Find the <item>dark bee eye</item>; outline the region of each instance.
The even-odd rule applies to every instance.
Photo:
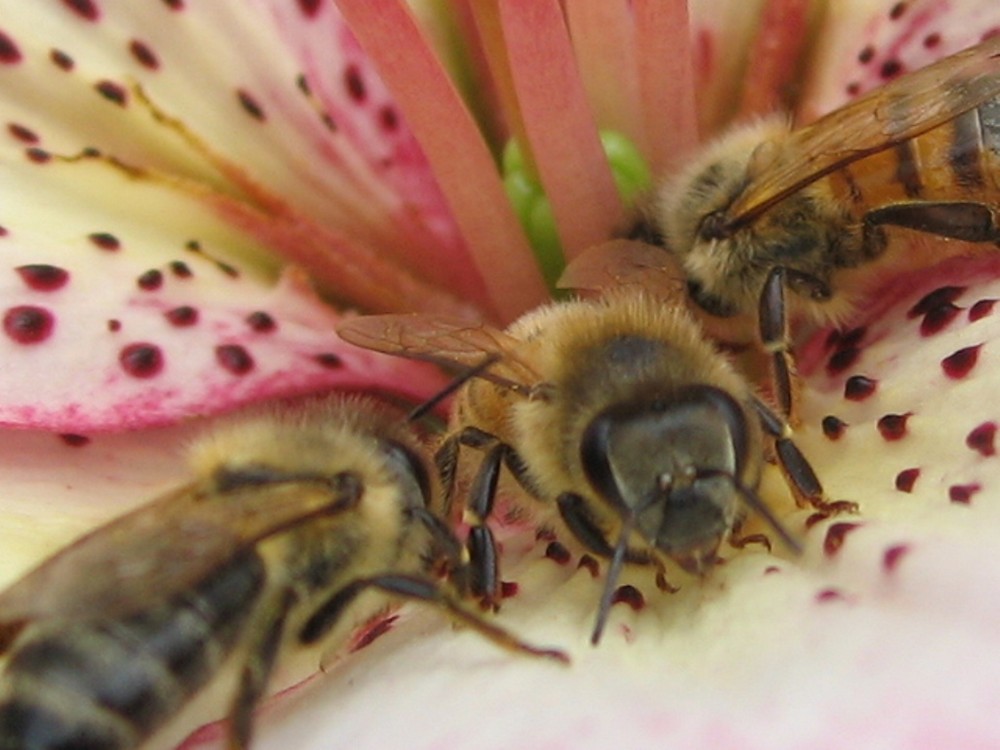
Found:
[[[725,217],[721,211],[713,211],[703,217],[699,225],[698,232],[699,238],[706,240],[717,240],[727,238],[730,233],[726,225]]]
[[[688,294],[695,303],[709,314],[718,317],[731,317],[737,314],[738,310],[734,305],[723,300],[719,297],[706,291],[700,281],[691,278],[687,283]]]

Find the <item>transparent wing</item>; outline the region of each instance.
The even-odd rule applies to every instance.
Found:
[[[659,300],[683,305],[687,302],[685,276],[672,254],[660,247],[633,240],[618,239],[598,244],[588,248],[570,262],[556,284],[560,288],[580,291],[603,292],[631,287],[641,289]]]
[[[519,389],[529,388],[540,381],[540,377],[520,355],[523,342],[491,326],[441,316],[417,314],[361,316],[342,321],[337,327],[337,332],[345,341],[363,348],[413,359],[427,361],[446,367],[477,367],[488,357],[494,357],[497,361],[479,376],[503,386]]]
[[[749,184],[727,212],[725,225],[733,230],[748,224],[773,205],[818,179],[846,165],[929,131],[988,101],[1000,97],[1000,36],[900,78],[792,133],[784,145],[774,149],[765,143],[751,158]]]

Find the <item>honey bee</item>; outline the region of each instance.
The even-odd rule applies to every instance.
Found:
[[[898,79],[795,131],[785,118],[769,118],[736,130],[712,145],[676,178],[667,180],[650,201],[646,221],[682,265],[692,299],[713,316],[728,317],[753,311],[770,270],[780,267],[796,308],[817,320],[837,320],[853,303],[837,273],[867,265],[885,254],[893,228],[901,228],[971,242],[1000,244],[1000,40],[996,37]]]
[[[206,435],[191,451],[197,479],[86,535],[42,563],[0,595],[0,648],[7,658],[0,680],[0,747],[21,750],[121,750],[181,739],[193,726],[178,727],[175,720],[211,688],[229,695],[229,747],[246,748],[250,742],[253,708],[265,694],[274,666],[298,652],[327,647],[357,623],[344,615],[354,602],[371,592],[429,603],[506,649],[564,660],[562,652],[533,648],[461,605],[467,566],[460,541],[428,507],[440,483],[430,471],[425,447],[394,414],[362,399],[326,398],[254,413],[225,423]]]
[[[588,550],[610,561],[591,641],[599,642],[623,564],[650,565],[665,589],[664,562],[671,559],[689,572],[706,573],[717,560],[717,549],[738,528],[747,507],[763,516],[785,544],[797,551],[798,543],[758,495],[767,441],[771,441],[793,494],[800,502],[830,509],[817,476],[791,439],[788,424],[756,396],[748,383],[706,337],[681,304],[667,304],[663,297],[631,284],[593,298],[549,304],[523,316],[504,331],[438,316],[394,315],[362,317],[343,322],[337,330],[344,339],[370,349],[465,368],[487,357],[495,361],[458,394],[452,429],[436,454],[449,498],[461,445],[482,450],[483,460],[472,479],[466,511],[471,528],[467,543],[473,563],[473,591],[488,605],[496,605],[498,578],[494,540],[485,520],[491,512],[500,471],[505,467],[529,495],[556,506],[566,527]]]

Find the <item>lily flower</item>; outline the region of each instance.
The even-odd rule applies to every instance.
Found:
[[[615,233],[647,170],[666,176],[729,122],[792,106],[805,122],[890,79],[998,32],[1000,12],[993,0],[848,0],[844,2],[693,0],[533,0],[403,4],[402,0],[248,0],[241,2],[70,0],[0,2],[0,246],[2,297],[0,583],[9,582],[70,539],[175,485],[185,473],[180,449],[204,421],[246,404],[331,389],[376,391],[415,401],[434,393],[446,379],[431,367],[363,352],[338,340],[333,325],[353,310],[438,312],[504,324],[543,301],[562,263]],[[518,584],[496,620],[529,641],[565,647],[574,661],[568,668],[500,652],[471,632],[455,631],[438,612],[408,606],[341,647],[311,679],[269,700],[258,713],[256,748],[413,747],[481,748],[983,746],[1000,745],[1000,727],[992,716],[1000,641],[1000,588],[990,546],[1000,519],[993,344],[1000,336],[998,258],[978,256],[889,274],[843,333],[821,332],[801,348],[802,404],[796,439],[834,498],[858,502],[859,514],[817,521],[789,503],[778,479],[762,488],[806,546],[799,558],[750,547],[672,595],[657,591],[647,571],[629,571],[599,648],[588,643],[602,582],[569,539],[538,541],[535,528],[503,517],[504,577]],[[216,723],[191,736],[184,748],[219,747],[224,732]],[[933,264],[940,241],[921,237],[912,243],[924,266]],[[505,178],[496,165],[510,140]]]

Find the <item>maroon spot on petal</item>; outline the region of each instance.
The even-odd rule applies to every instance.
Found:
[[[197,309],[188,305],[183,305],[164,312],[164,315],[170,324],[176,327],[187,327],[195,325],[199,319],[199,313]]]
[[[35,344],[46,340],[51,334],[54,328],[55,320],[52,314],[45,308],[28,305],[19,305],[7,309],[3,318],[4,331],[10,339],[21,344]]]
[[[187,264],[182,261],[170,261],[169,266],[171,271],[175,277],[183,279],[191,278],[193,276],[193,272]]]
[[[65,286],[69,279],[69,273],[62,268],[47,264],[27,264],[14,269],[28,287],[35,291],[48,292],[57,290]]]
[[[244,375],[250,372],[254,367],[254,360],[247,350],[242,346],[234,344],[226,344],[215,347],[215,353],[217,361],[224,369],[235,375]]]
[[[824,553],[828,556],[833,556],[837,554],[845,542],[847,535],[860,526],[860,524],[851,522],[839,522],[830,525],[827,530],[824,538],[823,547]]]
[[[883,63],[880,69],[880,76],[886,80],[894,78],[902,73],[903,67],[900,61],[895,59],[889,59]]]
[[[845,91],[848,96],[853,97],[857,96],[861,91],[861,85],[857,82],[851,82],[845,87]]]
[[[866,399],[872,395],[877,389],[877,381],[868,377],[861,375],[856,375],[846,379],[844,391],[844,395],[848,400],[857,401],[861,401]]]
[[[313,18],[318,12],[322,2],[322,0],[296,0],[302,13],[309,18]]]
[[[73,447],[82,447],[87,445],[91,442],[90,438],[84,435],[69,433],[64,433],[59,435],[59,437],[66,446]]]
[[[912,319],[926,314],[936,307],[955,302],[961,294],[965,291],[966,287],[960,286],[946,286],[940,287],[925,295],[908,310],[907,317]]]
[[[834,328],[830,331],[825,338],[824,343],[824,349],[832,349],[837,347],[843,336],[843,332],[839,329]]]
[[[21,62],[22,56],[19,48],[11,37],[1,29],[0,31],[0,64],[15,64]]]
[[[889,441],[896,441],[901,439],[907,434],[907,420],[912,415],[911,411],[903,414],[887,414],[881,417],[877,423],[877,429],[884,440]]]
[[[645,599],[641,592],[635,587],[629,584],[625,584],[617,588],[611,598],[611,605],[622,603],[627,605],[634,611],[639,611],[645,607]]]
[[[38,143],[40,139],[36,133],[30,129],[18,123],[10,122],[7,127],[9,133],[16,139],[26,144],[34,144]]]
[[[343,367],[343,361],[341,357],[334,353],[321,353],[314,356],[314,361],[321,366],[327,369],[337,370]]]
[[[33,162],[39,164],[43,164],[49,162],[52,157],[49,152],[41,148],[36,147],[26,148],[25,153],[28,159]]]
[[[898,2],[890,9],[889,16],[891,20],[898,20],[905,12],[907,8],[907,3],[902,1]]]
[[[934,49],[940,44],[941,40],[940,34],[936,32],[932,32],[924,37],[922,41],[923,46],[927,49]]]
[[[861,349],[852,347],[838,349],[829,359],[826,366],[827,373],[832,376],[839,374],[848,369],[857,362],[861,353]]]
[[[950,486],[948,492],[951,503],[969,504],[973,495],[981,489],[981,485],[977,483],[971,483],[967,484]]]
[[[568,549],[558,541],[552,541],[547,545],[544,556],[550,559],[561,565],[569,563],[571,555]]]
[[[106,324],[108,331],[114,333],[120,331],[122,327],[122,325],[120,321],[116,319],[109,319]]]
[[[919,468],[908,468],[898,473],[895,479],[895,485],[896,489],[902,492],[911,493],[915,484],[921,473]]]
[[[325,112],[321,114],[321,120],[326,128],[331,131],[337,131],[337,125],[335,121],[329,113]]]
[[[383,130],[390,133],[397,130],[399,123],[399,117],[394,107],[390,105],[385,105],[379,109],[378,116],[379,124]]]
[[[834,415],[828,415],[822,419],[822,429],[825,436],[831,440],[838,440],[845,432],[847,424]]]
[[[185,5],[183,0],[163,0],[164,4],[170,9],[174,11],[179,11],[184,9]]]
[[[159,68],[160,63],[158,58],[151,48],[145,43],[136,39],[132,39],[129,44],[129,50],[133,57],[143,66],[149,69],[154,70]]]
[[[975,366],[978,360],[978,355],[982,344],[962,348],[941,360],[941,364],[943,371],[949,378],[956,379],[961,379],[967,376]]]
[[[56,66],[65,71],[69,71],[73,69],[75,65],[73,58],[66,53],[58,49],[52,48],[49,54],[50,59]]]
[[[863,64],[863,65],[868,63],[875,57],[875,48],[871,45],[866,45],[859,53],[857,58],[859,63]]]
[[[897,569],[902,559],[909,551],[909,546],[905,544],[898,544],[889,547],[884,551],[882,565],[886,573],[891,573]]]
[[[145,342],[136,342],[123,347],[119,353],[119,363],[123,370],[131,376],[144,379],[154,377],[162,371],[164,366],[164,360],[162,352],[158,346]]]
[[[995,438],[997,430],[997,424],[991,421],[982,423],[972,430],[967,436],[966,443],[969,448],[976,451],[984,456],[992,456],[996,454],[995,443]]]
[[[981,35],[980,40],[984,42],[995,37],[1000,36],[1000,26],[994,27],[988,30]]]
[[[347,66],[344,72],[344,83],[349,96],[357,103],[363,103],[367,97],[367,90],[359,69],[356,65],[351,64]]]
[[[809,515],[804,522],[804,526],[807,531],[818,523],[829,519],[829,513],[819,511]]]
[[[94,87],[97,92],[108,101],[125,107],[128,97],[126,89],[121,85],[112,81],[106,80],[101,80]]]
[[[769,565],[764,569],[763,573],[766,575],[771,575],[776,574],[781,572],[781,568],[777,566],[773,565]]]
[[[121,246],[120,240],[113,234],[105,232],[96,232],[88,235],[88,239],[97,247],[103,250],[113,251],[118,250]]]
[[[867,332],[867,328],[863,326],[859,326],[843,332],[837,342],[838,348],[851,348],[856,347],[861,343]]]
[[[136,281],[137,286],[141,289],[147,291],[153,291],[162,287],[163,283],[163,273],[157,269],[150,269],[139,276]]]
[[[824,603],[840,601],[846,601],[846,598],[840,590],[835,588],[827,588],[818,592],[815,598],[818,603]]]
[[[500,596],[504,599],[512,598],[518,594],[520,589],[518,582],[506,581],[502,581],[500,585]]]
[[[252,330],[261,333],[273,332],[278,326],[271,315],[263,311],[256,311],[249,314],[245,319],[246,322]]]
[[[100,16],[100,10],[96,3],[92,0],[63,0],[64,5],[86,20],[93,22],[99,20]]]
[[[556,534],[551,528],[541,527],[536,530],[535,535],[536,541],[545,541],[547,542],[556,540]]]
[[[997,301],[993,299],[984,299],[976,302],[969,308],[968,315],[969,322],[974,322],[991,314]]]
[[[9,232],[6,227],[0,225],[0,238],[8,236]]]
[[[250,116],[259,121],[266,121],[266,116],[264,110],[256,99],[249,93],[242,89],[238,89],[236,93],[239,102],[241,106]]]
[[[960,308],[951,303],[945,303],[933,308],[926,313],[920,325],[920,334],[925,337],[938,333],[950,323],[961,312]]]
[[[581,557],[576,568],[587,570],[593,578],[598,578],[600,571],[600,565],[596,558],[586,553],[581,556]]]

